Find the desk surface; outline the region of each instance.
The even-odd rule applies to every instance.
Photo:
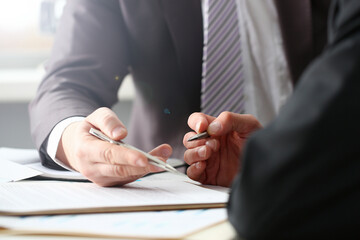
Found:
[[[233,228],[229,222],[225,222],[208,228],[198,232],[181,239],[186,240],[194,240],[198,239],[215,240],[231,240],[236,239],[236,234]],[[60,236],[20,236],[5,234],[1,234],[0,230],[0,239],[5,240],[99,240],[104,238],[70,237]],[[114,238],[105,238],[110,240]],[[124,239],[122,238],[115,238],[118,239]]]

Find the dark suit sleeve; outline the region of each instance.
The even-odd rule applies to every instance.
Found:
[[[128,35],[119,5],[119,1],[115,0],[100,1],[96,0],[72,0],[67,2],[64,12],[56,37],[51,57],[46,65],[46,75],[39,87],[36,97],[30,104],[29,108],[32,136],[37,147],[42,146],[41,155],[44,161],[46,156],[44,149],[46,144],[45,140],[54,126],[60,121],[71,116],[86,116],[101,106],[111,107],[117,100],[117,92],[123,77],[127,74],[129,65],[128,48]]]
[[[247,239],[305,239],[312,238],[341,239],[347,236],[360,237],[358,227],[360,223],[360,123],[360,0],[340,0],[332,4],[329,45],[320,58],[313,62],[302,77],[293,95],[276,120],[266,128],[256,133],[249,139],[243,159],[242,173],[234,181],[228,207],[229,218],[240,236]]]

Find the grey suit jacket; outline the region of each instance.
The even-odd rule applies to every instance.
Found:
[[[48,135],[54,126],[60,121],[71,116],[86,116],[101,106],[111,107],[117,100],[117,92],[121,82],[115,79],[122,78],[129,73],[133,75],[136,91],[128,137],[126,141],[147,151],[162,143],[170,143],[174,148],[174,157],[182,158],[184,150],[182,143],[183,136],[188,130],[187,119],[190,114],[200,110],[200,97],[203,37],[201,6],[201,0],[71,0],[66,7],[58,32],[51,57],[46,66],[47,73],[39,88],[36,96],[29,107],[32,135],[45,165],[51,165],[45,152]],[[287,56],[294,80],[325,43],[323,38],[317,36],[318,28],[325,34],[325,15],[318,14],[327,12],[328,1],[320,0],[276,0]]]

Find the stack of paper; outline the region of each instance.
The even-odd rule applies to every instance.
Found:
[[[98,214],[64,215],[49,216],[17,217],[0,217],[0,226],[8,228],[4,233],[29,234],[69,235],[74,236],[109,237],[113,237],[149,239],[177,239],[182,238],[211,226],[224,222],[227,218],[225,208],[218,209],[206,209],[200,210],[143,212],[118,213]]]
[[[90,182],[58,181],[23,181],[11,182],[3,181],[0,185],[0,233],[47,234],[58,234],[78,236],[119,237],[163,239],[171,239],[180,238],[210,226],[223,222],[227,219],[225,208],[228,198],[228,188],[205,186],[191,180],[187,177],[164,172],[145,177],[121,187],[102,187]],[[10,168],[14,167],[12,163],[24,166],[22,162],[10,161]],[[9,161],[1,160],[3,165],[8,168]],[[16,179],[15,174],[9,177]]]
[[[205,208],[224,207],[229,194],[216,191],[188,182],[168,179],[168,181],[149,181],[144,178],[135,182],[119,187],[103,188],[92,183],[49,181],[36,181],[5,183],[0,183],[0,215],[24,215],[47,214],[96,213],[103,212],[135,211],[154,210],[163,210],[184,209]]]

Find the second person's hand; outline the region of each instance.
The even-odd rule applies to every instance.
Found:
[[[184,155],[185,162],[189,164],[187,175],[192,179],[205,184],[217,185],[229,187],[240,168],[241,164],[241,157],[245,141],[250,134],[262,126],[254,116],[246,114],[239,114],[228,112],[222,112],[217,118],[201,113],[193,113],[188,120],[188,125],[196,132],[189,132],[184,136],[183,143],[187,149]],[[187,140],[196,134],[197,133],[207,131],[211,138],[197,140],[189,142]]]

